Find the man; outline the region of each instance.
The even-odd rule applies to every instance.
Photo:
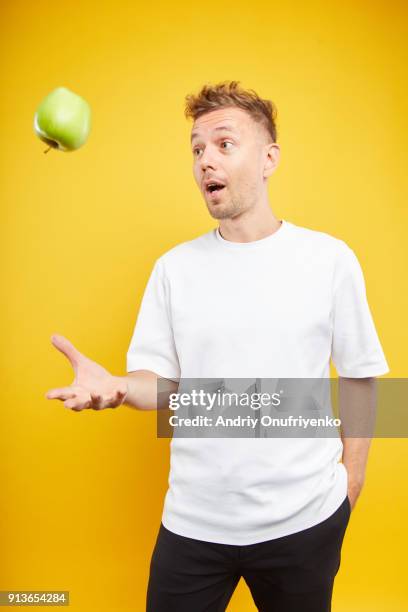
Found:
[[[194,118],[191,140],[194,177],[212,217],[219,220],[218,228],[169,250],[157,259],[147,285],[127,355],[127,377],[114,376],[79,352],[67,339],[54,335],[52,343],[70,359],[76,375],[73,385],[48,392],[47,397],[64,400],[64,405],[73,409],[114,407],[124,403],[142,409],[158,408],[156,381],[164,377],[175,390],[180,379],[258,379],[276,378],[327,379],[331,356],[348,398],[358,396],[358,407],[372,402],[374,377],[389,371],[368,306],[363,275],[358,260],[349,246],[338,238],[275,218],[268,200],[267,181],[279,163],[280,149],[276,141],[276,111],[272,103],[240,88],[236,81],[204,86],[198,95],[186,98],[186,116]],[[147,612],[207,612],[224,611],[241,576],[247,582],[259,611],[265,612],[321,612],[330,610],[333,583],[340,564],[341,546],[350,515],[363,484],[369,444],[368,438],[213,438],[173,438],[171,444],[171,470],[161,523],[151,562],[147,599]]]

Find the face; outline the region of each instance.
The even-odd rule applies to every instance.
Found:
[[[267,132],[261,125],[255,122],[249,114],[242,109],[234,107],[229,107],[208,112],[197,119],[192,128],[191,143],[194,177],[205,199],[208,210],[213,217],[219,219],[233,218],[267,199],[267,179],[278,163],[279,145],[269,142]],[[221,189],[211,192],[205,183],[212,180],[225,186]]]

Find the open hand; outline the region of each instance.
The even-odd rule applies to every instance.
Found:
[[[64,406],[75,411],[80,411],[87,408],[91,408],[95,410],[120,406],[124,401],[128,392],[127,382],[123,377],[113,376],[107,370],[78,351],[70,341],[62,335],[54,334],[51,338],[52,344],[67,357],[73,368],[75,375],[73,383],[69,386],[51,389],[46,394],[46,399],[58,399],[64,401]]]

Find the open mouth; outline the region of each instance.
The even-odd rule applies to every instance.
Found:
[[[224,185],[218,184],[211,184],[207,187],[207,191],[211,192],[212,193],[214,191],[218,191],[224,188]]]
[[[217,197],[225,188],[225,185],[220,184],[216,183],[210,183],[206,188],[206,192],[213,198]]]

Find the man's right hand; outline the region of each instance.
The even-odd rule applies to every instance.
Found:
[[[65,407],[78,411],[88,408],[96,410],[107,408],[114,408],[123,404],[129,391],[127,382],[125,378],[111,375],[107,370],[78,351],[68,339],[63,336],[55,334],[51,338],[52,344],[68,358],[73,368],[75,375],[73,383],[69,386],[51,389],[46,394],[46,399],[58,399],[63,401]]]

